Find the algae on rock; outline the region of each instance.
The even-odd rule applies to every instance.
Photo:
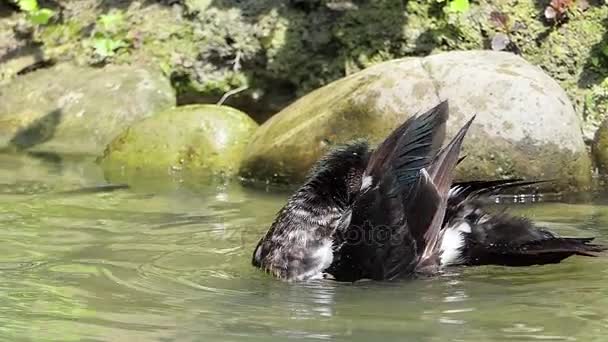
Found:
[[[138,122],[131,126],[108,145],[100,162],[108,180],[115,182],[137,183],[148,178],[158,181],[160,179],[167,179],[190,183],[204,183],[208,179],[226,179],[235,175],[238,171],[243,152],[258,125],[244,113],[226,106],[206,105],[189,105],[170,109]]]

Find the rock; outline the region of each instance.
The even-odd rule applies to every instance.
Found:
[[[382,63],[332,83],[303,97],[264,123],[256,133],[248,147],[241,171],[243,176],[265,181],[284,183],[297,183],[303,180],[311,166],[331,145],[344,143],[357,138],[365,138],[376,144],[393,129],[412,115],[430,108],[442,99],[449,99],[451,116],[448,124],[448,136],[452,136],[473,114],[477,116],[464,145],[465,160],[458,168],[459,179],[518,177],[533,179],[556,179],[555,188],[586,188],[590,183],[590,162],[583,142],[580,124],[569,100],[558,84],[539,69],[511,53],[482,51],[444,53],[424,58],[408,58]]]
[[[175,95],[170,83],[162,74],[141,66],[110,66],[103,68],[86,68],[63,64],[58,66],[29,73],[16,79],[0,89],[0,147],[20,150],[59,153],[99,155],[110,141],[133,122],[175,105]]]
[[[258,125],[244,113],[227,106],[205,105],[189,105],[168,110],[136,123],[108,145],[100,162],[108,180],[115,182],[137,182],[146,177],[156,180],[158,177],[175,179],[179,181],[187,181],[198,182],[219,177],[223,179],[235,175],[238,170],[244,150]]]

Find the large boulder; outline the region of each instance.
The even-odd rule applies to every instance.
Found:
[[[100,162],[108,180],[113,182],[142,183],[148,178],[155,182],[161,179],[168,179],[193,183],[203,183],[209,180],[229,178],[237,173],[245,149],[258,125],[246,114],[230,107],[211,105],[189,105],[168,110],[134,124],[108,145]]]
[[[458,168],[458,178],[465,179],[520,177],[535,179],[556,179],[555,188],[586,188],[590,183],[590,161],[585,149],[579,121],[566,94],[557,83],[538,68],[511,53],[480,51],[444,53],[424,58],[408,58],[382,63],[332,83],[303,97],[267,121],[256,133],[246,152],[241,171],[243,176],[259,180],[286,183],[297,183],[303,180],[311,166],[331,145],[344,143],[357,138],[365,138],[376,144],[393,129],[412,115],[430,108],[444,98],[449,100],[451,115],[448,124],[448,136],[452,136],[473,114],[477,116],[464,145],[465,160]]]
[[[175,105],[175,94],[169,81],[159,71],[142,66],[109,66],[102,68],[87,68],[64,64],[51,68],[38,70],[17,78],[0,89],[0,148],[60,153],[99,155],[110,141],[130,124],[138,120]]]

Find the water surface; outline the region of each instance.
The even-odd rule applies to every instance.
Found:
[[[385,283],[368,282],[353,284],[323,282],[288,284],[272,279],[249,266],[252,249],[260,235],[265,231],[288,194],[248,190],[236,185],[184,189],[177,186],[156,190],[141,188],[103,193],[71,193],[65,191],[104,183],[102,174],[92,162],[49,161],[19,156],[0,156],[0,339],[8,341],[283,341],[287,338],[310,341],[605,341],[608,330],[608,258],[573,258],[559,265],[524,268],[483,267],[453,269],[434,279]],[[511,208],[565,235],[595,236],[608,243],[608,207],[597,201],[583,204],[543,203]]]

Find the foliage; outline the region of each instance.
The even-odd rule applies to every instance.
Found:
[[[565,17],[567,13],[574,5],[575,0],[552,0],[549,5],[545,9],[544,15],[546,19],[553,21],[558,22],[562,21]]]
[[[95,54],[104,59],[108,57],[114,56],[116,51],[121,48],[128,46],[126,42],[122,40],[118,40],[110,38],[102,37],[95,37],[93,40],[92,46],[94,50]]]
[[[513,22],[508,14],[497,10],[491,12],[489,20],[491,24],[495,27],[498,32],[495,34],[490,43],[493,51],[511,51],[519,54],[520,50],[514,41],[513,36],[522,25],[517,22]]]
[[[55,14],[53,10],[46,8],[40,8],[37,0],[15,0],[20,9],[27,14],[28,20],[34,24],[39,25],[46,25],[49,21]]]
[[[92,1],[53,1],[62,4],[62,20],[53,20],[47,25],[37,27],[30,39],[37,39],[46,57],[59,60],[74,60],[80,63],[128,63],[139,61],[158,63],[171,79],[185,101],[198,101],[195,96],[203,96],[215,102],[227,91],[246,85],[250,89],[238,95],[239,106],[268,115],[295,98],[336,79],[383,61],[408,56],[420,56],[449,50],[492,49],[519,53],[527,60],[541,67],[564,87],[587,125],[591,117],[598,121],[605,116],[605,93],[606,85],[599,85],[608,73],[608,6],[603,5],[606,0],[576,0],[560,21],[548,20],[544,14],[545,6],[563,7],[553,0],[474,0],[298,0],[288,1],[266,0],[205,0],[165,1],[161,3],[180,3],[170,7],[151,1],[106,0],[103,6],[91,6]]]
[[[124,15],[122,11],[113,11],[109,13],[101,15],[98,19],[96,25],[96,29],[92,37],[91,46],[96,57],[102,61],[106,59],[114,56],[119,49],[130,46],[127,37],[127,25]]]
[[[445,1],[446,3],[445,8],[449,11],[459,13],[467,12],[470,8],[470,4],[469,0],[437,0],[437,2],[441,3]]]
[[[470,6],[469,1],[470,0],[451,0],[449,3],[449,8],[451,11],[458,12],[464,12],[468,11]]]

